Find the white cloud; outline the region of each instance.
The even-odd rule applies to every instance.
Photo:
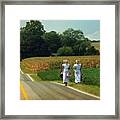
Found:
[[[84,35],[91,40],[100,40],[100,31],[95,31],[96,32],[89,34]]]

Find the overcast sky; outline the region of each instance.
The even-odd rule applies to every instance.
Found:
[[[62,32],[69,28],[72,28],[78,30],[79,28],[82,32],[83,30],[84,35],[90,39],[93,40],[100,40],[100,21],[98,20],[40,20],[44,26],[44,28],[47,32],[52,31],[56,31],[61,33]],[[22,27],[26,25],[26,22],[29,20],[21,20],[20,23],[20,27]]]

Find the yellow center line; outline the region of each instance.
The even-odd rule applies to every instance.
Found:
[[[20,82],[20,89],[25,100],[29,100],[30,99],[25,89],[24,85]]]

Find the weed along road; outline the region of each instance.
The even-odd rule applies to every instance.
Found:
[[[21,90],[20,94],[21,100],[97,100],[98,98],[85,94],[75,90],[68,87],[62,86],[64,85],[57,84],[53,82],[44,81],[36,82],[38,81],[33,81],[27,74],[21,73],[20,74],[20,79],[21,77],[20,86],[20,92]]]

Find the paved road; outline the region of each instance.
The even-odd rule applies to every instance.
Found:
[[[42,81],[38,82],[37,81],[33,81],[25,74],[21,74],[21,88],[20,86],[21,90],[21,99],[24,100],[97,100],[97,98],[81,93],[74,90],[68,87],[62,86],[62,85],[51,82]]]

